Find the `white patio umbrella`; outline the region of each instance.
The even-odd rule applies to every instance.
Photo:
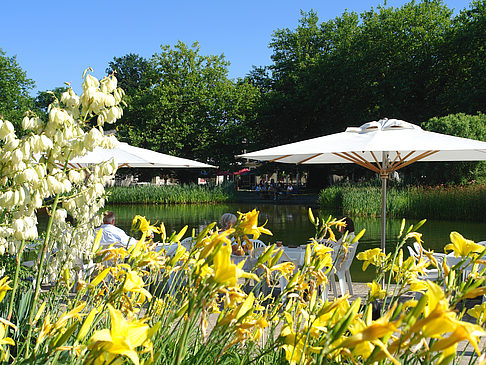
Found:
[[[422,161],[471,161],[486,160],[486,142],[485,142],[425,131],[421,127],[401,120],[391,119],[384,119],[364,124],[360,127],[352,127],[343,132],[244,154],[238,157],[275,162],[299,164],[316,164],[355,163],[380,174],[382,181],[382,203],[381,248],[385,251],[386,207],[386,185],[390,174],[412,163]]]
[[[70,165],[74,167],[83,167],[99,163],[114,158],[117,163],[119,168],[123,167],[142,168],[146,167],[153,168],[215,168],[215,166],[188,159],[181,158],[133,146],[121,141],[115,148],[111,149],[97,148],[91,152],[82,157],[71,160]]]

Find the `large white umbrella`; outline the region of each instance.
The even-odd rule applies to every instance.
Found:
[[[382,180],[382,221],[381,248],[385,250],[386,208],[386,186],[390,173],[417,161],[471,161],[486,160],[486,142],[485,142],[425,131],[421,127],[401,120],[391,119],[384,119],[364,124],[360,127],[348,128],[343,132],[239,155],[244,158],[277,162],[298,164],[315,164],[354,163],[379,173]]]
[[[114,149],[106,149],[99,147],[82,157],[76,158],[70,161],[70,166],[83,167],[93,165],[114,158],[117,163],[119,168],[123,167],[142,168],[214,168],[215,166],[188,159],[181,158],[133,146],[121,141]]]

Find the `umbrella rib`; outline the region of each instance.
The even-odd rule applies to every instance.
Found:
[[[349,161],[353,163],[355,163],[361,166],[376,172],[379,173],[379,169],[374,166],[375,165],[369,164],[365,164],[360,161],[353,158],[345,153],[342,154],[340,153],[333,152],[333,154],[339,157]]]
[[[305,159],[301,161],[297,162],[297,165],[299,165],[312,159],[321,155],[323,154],[321,153],[319,153],[315,155]]]
[[[423,159],[430,156],[431,155],[436,153],[440,151],[438,150],[435,150],[431,151],[427,151],[402,164],[395,168],[394,167],[394,171],[395,171],[415,162]]]
[[[402,159],[399,151],[396,151],[396,156],[395,158],[390,165],[391,165],[391,167],[395,165],[396,160],[399,159],[401,163],[402,161],[403,163],[403,159]]]
[[[370,151],[371,154],[375,161],[378,166],[379,170],[378,172],[382,170],[382,165],[380,164],[373,151]]]
[[[392,170],[396,170],[394,169],[402,163],[405,163],[407,158],[414,154],[416,152],[415,150],[410,152],[404,157],[402,159],[400,155],[400,161],[396,163],[395,164],[396,158],[394,161],[390,166]],[[397,150],[397,155],[398,157],[399,153]]]
[[[290,154],[288,155],[281,156],[279,157],[271,160],[268,162],[274,162],[287,157],[288,157],[292,156]]]
[[[375,168],[376,168],[373,164],[366,160],[366,159],[355,152],[352,152],[352,154],[362,161],[367,167],[369,169],[374,170],[372,169]],[[376,157],[375,160],[376,162]],[[370,167],[374,167],[373,168],[372,168]]]

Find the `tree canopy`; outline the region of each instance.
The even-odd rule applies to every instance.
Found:
[[[457,16],[440,0],[410,2],[398,8],[381,6],[362,13],[346,12],[337,18],[320,23],[316,12],[303,13],[297,29],[281,29],[274,32],[270,46],[273,50],[272,63],[263,73],[261,68],[250,72],[249,78],[264,88],[263,97],[259,107],[258,125],[261,139],[257,144],[269,146],[341,131],[348,126],[358,126],[365,122],[385,117],[402,119],[419,124],[433,117],[461,112],[472,113],[485,110],[486,91],[485,60],[486,31],[485,22],[485,1],[475,1]]]
[[[15,56],[9,57],[0,47],[0,119],[10,120],[17,128],[22,119],[23,115],[28,109],[32,107],[33,103],[32,99],[29,94],[35,85],[33,81],[27,77],[26,72],[22,70],[17,61]]]
[[[241,153],[245,142],[250,135],[249,121],[254,120],[254,106],[259,94],[256,87],[243,80],[232,81],[228,77],[228,63],[222,55],[201,55],[199,46],[197,42],[190,46],[180,42],[173,47],[167,45],[161,46],[161,51],[155,54],[147,61],[138,56],[129,55],[117,59],[109,66],[123,76],[120,80],[121,87],[128,86],[127,90],[129,107],[120,125],[121,138],[126,138],[135,145],[182,157],[191,158],[225,167],[234,161],[234,155]]]

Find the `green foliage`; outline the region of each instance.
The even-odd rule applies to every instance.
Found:
[[[68,90],[68,87],[64,86],[62,87],[58,87],[51,91],[44,91],[38,92],[38,94],[34,101],[34,108],[42,114],[46,115],[49,105],[55,101],[55,99],[60,100],[62,93]]]
[[[15,276],[16,266],[17,265],[15,255],[5,254],[0,256],[0,268],[3,272],[2,277],[5,276],[12,278]],[[34,277],[34,272],[31,268],[21,265],[19,272],[19,280],[20,278],[19,284],[20,292],[28,289],[31,285],[30,280]]]
[[[484,48],[486,43],[485,1],[474,1],[470,8],[455,16],[441,0],[411,2],[397,8],[382,6],[361,13],[347,12],[334,19],[320,23],[316,12],[303,13],[297,29],[281,29],[274,32],[271,43],[273,64],[266,68],[254,69],[249,78],[262,89],[262,99],[258,109],[258,148],[342,131],[348,126],[357,126],[367,121],[385,117],[402,119],[418,124],[433,117],[460,112],[474,113],[485,110],[486,88]]]
[[[474,161],[472,162],[461,162],[421,163],[410,167],[407,173],[410,177],[410,181],[422,184],[459,183],[463,184],[473,180],[482,182],[486,181],[486,163]],[[482,113],[475,115],[467,115],[463,113],[459,113],[439,118],[435,117],[422,124],[423,128],[429,131],[452,135],[460,137],[486,141],[486,115]]]
[[[388,189],[387,196],[387,215],[393,217],[408,217],[413,218],[426,216],[432,219],[455,220],[468,220],[473,216],[479,220],[485,220],[484,212],[486,208],[486,185],[469,185],[448,187],[444,186],[430,187],[399,187]],[[340,185],[324,189],[319,193],[319,204],[323,207],[342,209],[343,213],[352,216],[381,216],[381,188],[369,185],[365,186]]]
[[[5,51],[0,48],[0,119],[4,119],[12,121],[14,124],[21,121],[25,112],[32,106],[32,99],[29,95],[29,92],[34,88],[34,83],[31,79],[27,78],[26,72],[22,70],[17,61],[15,56],[11,57],[7,56]],[[19,125],[16,125],[16,129],[20,130]]]
[[[254,119],[254,105],[259,95],[256,87],[243,80],[231,81],[228,77],[228,63],[223,56],[204,56],[199,53],[199,46],[196,42],[190,47],[180,41],[175,47],[161,46],[161,52],[156,54],[148,61],[137,56],[131,55],[116,59],[110,66],[123,76],[120,83],[123,87],[128,86],[128,110],[120,126],[120,135],[135,145],[170,154],[211,163],[226,169],[234,160],[234,155],[242,153],[243,145],[250,136],[249,122]]]
[[[187,204],[210,203],[217,203],[228,202],[234,200],[234,189],[232,185],[222,185],[216,186],[196,185],[193,184],[189,185],[173,185],[151,186],[123,187],[108,188],[109,194],[108,202],[112,204]]]

